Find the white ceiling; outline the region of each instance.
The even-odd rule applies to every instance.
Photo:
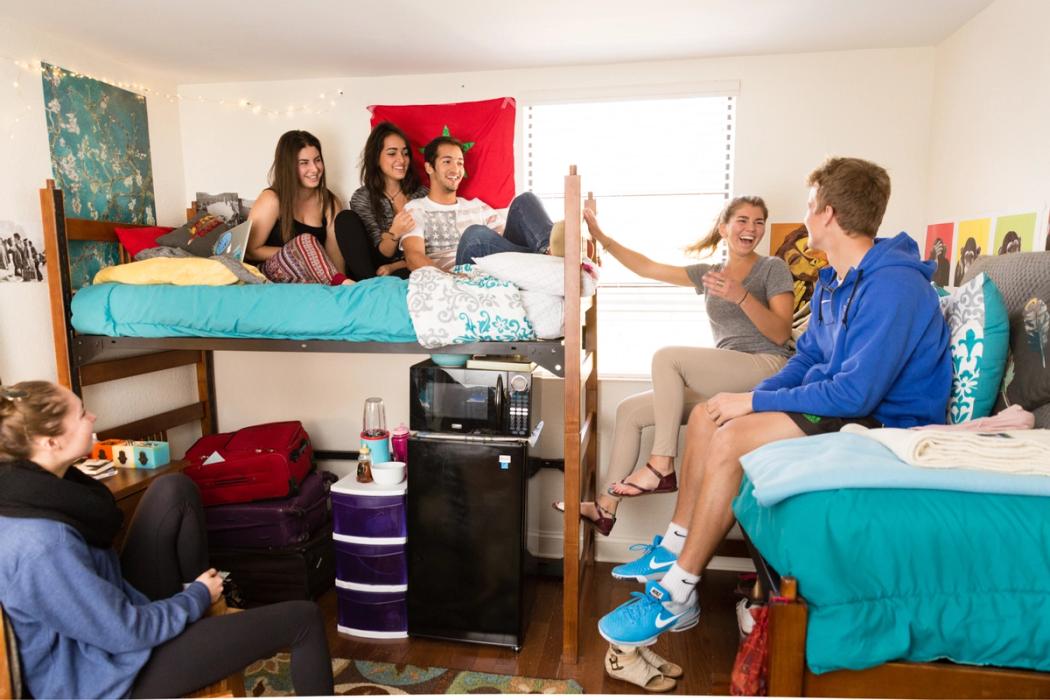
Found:
[[[5,2],[0,14],[69,41],[93,48],[115,59],[167,77],[179,84],[451,72],[730,56],[884,48],[936,46],[994,0],[530,0],[526,3],[495,0],[266,0],[52,0],[48,2]]]

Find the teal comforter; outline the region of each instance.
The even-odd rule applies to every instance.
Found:
[[[1015,667],[1050,671],[1050,497],[984,494],[918,489],[843,489],[799,494],[765,508],[755,500],[751,483],[745,478],[733,507],[738,520],[759,551],[780,574],[798,577],[800,592],[810,604],[806,651],[809,668],[817,674],[837,669],[862,669],[893,660],[927,661],[942,658],[969,664]]]
[[[307,284],[242,285],[217,287],[209,286],[138,285],[106,284],[85,287],[74,295],[72,305],[74,327],[79,333],[120,337],[204,337],[391,342],[416,342],[416,337],[406,304],[408,281],[392,277],[378,277],[354,285],[333,287]]]

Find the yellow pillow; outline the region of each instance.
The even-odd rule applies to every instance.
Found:
[[[103,268],[94,277],[93,284],[111,283],[135,284],[142,285],[148,284],[199,285],[220,286],[238,283],[237,277],[221,262],[206,258],[152,258],[145,260]],[[262,273],[252,266],[245,265],[245,269],[264,280]]]

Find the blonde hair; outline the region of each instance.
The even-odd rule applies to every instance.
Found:
[[[14,385],[0,386],[0,460],[7,461],[30,458],[33,438],[41,436],[52,437],[60,435],[63,431],[63,423],[69,411],[68,399],[60,386],[45,381],[26,381]]]
[[[757,196],[739,196],[732,199],[725,205],[707,234],[697,242],[685,248],[685,252],[689,255],[700,256],[709,251],[713,252],[722,240],[720,226],[727,224],[739,208],[746,205],[757,207],[763,211],[763,218],[768,218],[768,209],[763,199]]]

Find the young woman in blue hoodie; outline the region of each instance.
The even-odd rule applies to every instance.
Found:
[[[182,474],[159,477],[142,498],[119,557],[112,544],[124,518],[108,488],[70,465],[90,451],[95,418],[71,391],[47,382],[31,381],[0,388],[0,601],[15,633],[24,683],[33,697],[174,697],[195,691],[280,650],[292,647],[292,682],[300,695],[329,695],[334,688],[322,616],[313,602],[291,601],[224,616],[202,617],[223,591],[217,572],[208,567],[203,511],[195,485]]]

